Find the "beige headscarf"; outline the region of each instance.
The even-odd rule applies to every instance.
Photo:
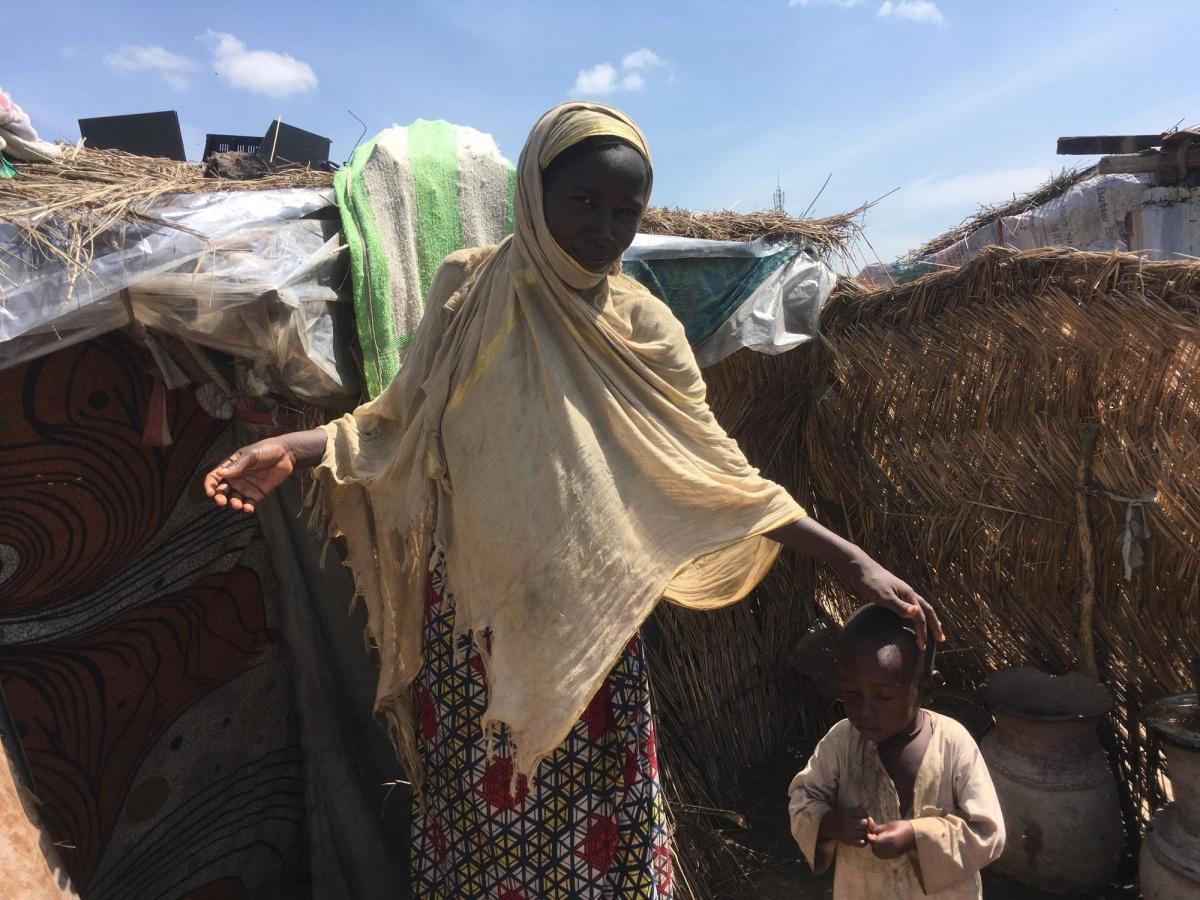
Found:
[[[805,515],[783,489],[759,476],[713,418],[685,331],[666,306],[629,278],[588,272],[565,253],[551,237],[542,213],[542,170],[558,152],[592,135],[617,135],[650,159],[641,131],[621,112],[598,104],[568,103],[550,111],[537,122],[519,159],[513,235],[493,251],[469,251],[449,257],[431,289],[427,310],[404,369],[382,396],[328,426],[327,450],[318,471],[318,509],[328,515],[332,533],[346,536],[348,557],[382,663],[376,709],[387,714],[413,779],[420,778],[410,691],[422,661],[422,622],[432,548],[443,551],[458,633],[492,631],[485,659],[491,696],[483,727],[510,729],[517,772],[527,774],[562,741],[659,597],[701,609],[736,602],[754,587],[778,554],[778,545],[761,535]]]

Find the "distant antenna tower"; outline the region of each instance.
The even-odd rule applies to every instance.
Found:
[[[773,193],[773,204],[775,212],[781,214],[785,212],[784,206],[785,202],[785,196],[777,175],[777,187]]]

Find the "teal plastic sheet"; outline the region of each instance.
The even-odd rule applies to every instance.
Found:
[[[665,302],[684,325],[689,342],[695,347],[704,342],[739,308],[770,275],[780,269],[801,252],[801,248],[786,244],[769,245],[760,241],[750,242],[683,241],[669,239],[665,241],[636,244],[624,255],[623,271]]]
[[[836,284],[836,274],[805,248],[779,242],[723,242],[639,234],[623,258],[623,271],[664,301],[682,322],[699,364],[707,367],[743,347],[770,355],[785,352],[818,334],[820,310]]]

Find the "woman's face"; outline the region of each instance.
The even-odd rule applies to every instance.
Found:
[[[631,146],[618,144],[581,154],[547,170],[543,177],[543,211],[548,228],[559,246],[585,269],[597,273],[606,272],[617,262],[633,240],[641,217],[648,184],[648,169],[643,157]]]

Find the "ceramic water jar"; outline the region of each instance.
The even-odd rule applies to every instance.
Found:
[[[1166,698],[1152,704],[1143,711],[1142,720],[1145,726],[1157,736],[1166,758],[1166,768],[1173,794],[1173,803],[1157,813],[1151,823],[1143,842],[1139,860],[1139,875],[1142,897],[1148,900],[1175,900],[1179,898],[1200,898],[1200,704],[1196,692]]]
[[[993,868],[1025,884],[1049,892],[1063,893],[1098,889],[1108,884],[1116,873],[1125,839],[1117,784],[1098,737],[1098,723],[1113,707],[1112,695],[1100,682],[1078,673],[1055,677],[1026,666],[997,672],[987,681],[982,693],[995,718],[997,727],[984,738],[981,747],[1003,809],[1007,835],[1006,849]]]

